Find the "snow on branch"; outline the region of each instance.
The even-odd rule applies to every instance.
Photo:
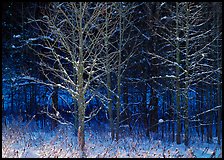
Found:
[[[220,105],[215,107],[200,113],[195,115],[196,116],[191,117],[191,119],[195,118],[206,113],[208,113],[212,111],[216,111],[223,106]]]

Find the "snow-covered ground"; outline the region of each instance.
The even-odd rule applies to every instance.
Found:
[[[98,157],[114,157],[112,158],[121,157],[126,158],[130,157],[141,158],[153,158],[157,157],[166,158],[173,158],[182,157],[186,158],[190,157],[205,158],[210,158],[214,153],[214,157],[221,157],[222,144],[221,146],[216,143],[217,139],[213,139],[214,143],[208,144],[210,143],[201,142],[197,136],[191,136],[189,148],[182,144],[178,145],[175,143],[169,142],[167,136],[163,140],[155,139],[158,135],[151,136],[151,139],[145,136],[144,132],[136,130],[130,133],[127,127],[121,128],[121,136],[119,141],[111,141],[109,129],[108,125],[102,124],[99,126],[96,124],[90,126],[86,124],[85,139],[86,143],[85,148],[86,156],[95,158]],[[2,157],[18,157],[23,158],[27,157],[32,158],[62,157],[71,158],[79,157],[79,154],[77,142],[77,138],[72,127],[73,126],[59,125],[54,131],[39,129],[37,129],[35,121],[28,124],[15,122],[11,125],[6,127],[2,124]]]

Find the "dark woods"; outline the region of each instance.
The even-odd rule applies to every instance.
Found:
[[[217,136],[219,144],[221,139],[222,120],[221,115],[222,107],[221,103],[222,93],[221,87],[222,67],[221,63],[222,57],[222,29],[222,2],[152,2],[130,3],[125,2],[111,3],[82,2],[78,3],[68,2],[61,3],[57,2],[46,3],[28,2],[4,2],[2,8],[2,117],[5,127],[10,125],[10,115],[20,119],[24,122],[28,122],[32,119],[36,121],[39,127],[53,130],[60,123],[72,124],[79,139],[78,141],[82,151],[85,144],[84,131],[86,123],[101,127],[106,124],[110,126],[111,140],[118,140],[121,136],[121,128],[127,127],[130,132],[140,128],[149,139],[155,133],[159,133],[163,140],[166,136],[166,132],[170,133],[169,140],[188,145],[192,134],[196,132],[202,141],[212,142],[212,137]]]

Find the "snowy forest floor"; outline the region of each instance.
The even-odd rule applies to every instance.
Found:
[[[108,158],[129,158],[127,157],[136,158],[165,158],[186,158],[195,157],[199,158],[222,157],[222,145],[218,145],[216,142],[216,138],[213,139],[213,143],[209,143],[201,142],[198,136],[191,136],[189,147],[187,147],[183,144],[178,145],[174,142],[170,142],[168,135],[162,140],[153,137],[158,137],[158,135],[151,135],[151,139],[145,136],[143,131],[137,130],[131,132],[126,128],[121,129],[121,136],[119,141],[111,141],[109,129],[108,125],[101,124],[99,127],[96,123],[89,126],[87,123],[85,133],[85,142],[86,140],[85,151],[87,157],[99,158],[103,157]],[[2,157],[5,158],[15,157],[24,158],[35,158],[62,157],[71,158],[80,157],[79,154],[77,142],[77,137],[72,126],[64,125],[58,125],[56,129],[52,130],[42,129],[38,128],[35,122],[27,123],[22,123],[15,120],[6,127],[2,123]]]

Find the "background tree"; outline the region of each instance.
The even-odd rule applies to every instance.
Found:
[[[203,3],[176,3],[176,5],[171,3],[169,4],[166,3],[160,6],[162,6],[169,9],[163,11],[166,13],[164,17],[162,12],[158,18],[156,26],[159,30],[154,30],[155,35],[160,39],[163,39],[161,49],[166,52],[161,52],[157,54],[153,52],[149,52],[149,54],[156,58],[160,59],[163,63],[168,65],[176,68],[176,70],[170,68],[172,72],[161,72],[159,76],[152,77],[160,84],[167,86],[168,81],[164,81],[165,77],[170,79],[176,78],[177,82],[175,90],[176,94],[176,101],[177,109],[176,107],[177,119],[177,143],[180,143],[180,122],[184,119],[185,143],[187,146],[188,142],[188,124],[190,119],[188,115],[189,108],[189,104],[192,100],[192,97],[188,95],[195,91],[195,86],[201,81],[207,80],[212,77],[213,74],[216,73],[217,68],[213,64],[209,65],[206,61],[210,54],[211,45],[217,37],[217,36],[211,39],[207,38],[211,35],[213,26],[208,26],[211,17],[205,14],[204,10],[208,9],[209,6]],[[174,53],[176,53],[176,61],[174,58]],[[173,88],[168,87],[169,91]],[[169,75],[166,73],[172,73]],[[181,100],[183,97],[184,101]],[[176,75],[174,76],[175,71]]]

